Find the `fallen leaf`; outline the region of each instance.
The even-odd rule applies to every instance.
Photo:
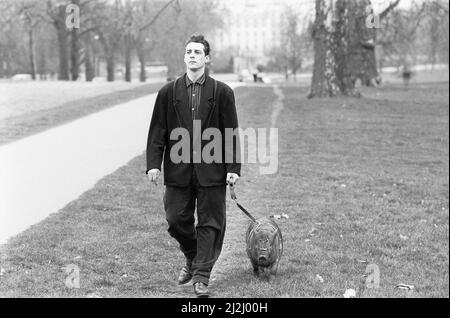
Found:
[[[283,213],[284,214],[276,214],[269,217],[279,220],[278,219],[286,218],[284,219],[289,219],[289,216],[287,214]]]
[[[364,264],[368,263],[368,261],[359,259],[357,261],[360,263],[364,263]]]
[[[75,258],[74,256],[74,260],[82,259],[82,256],[76,256]]]
[[[413,290],[414,288],[414,286],[412,285],[404,284],[400,283],[402,284],[397,284],[395,287],[395,288],[407,290]]]
[[[308,235],[311,237],[315,235],[316,233],[316,229],[314,228],[312,228],[309,233]]]
[[[308,239],[305,239],[305,242],[310,242],[312,240]]]
[[[353,289],[347,289],[344,294],[343,293],[344,298],[355,298],[356,296],[356,291]]]
[[[324,281],[323,277],[318,274],[317,273],[316,278],[321,282],[319,283],[324,283]]]
[[[409,239],[408,238],[408,236],[405,236],[401,234],[399,235],[400,239],[405,240]]]
[[[102,296],[94,292],[95,293],[91,293],[86,296],[88,298],[102,298]]]
[[[3,276],[6,272],[7,271],[3,268],[0,268],[0,276]]]

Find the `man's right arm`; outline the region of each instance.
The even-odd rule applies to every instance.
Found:
[[[147,161],[147,166],[146,173],[148,174],[149,171],[155,169],[161,170],[161,166],[163,158],[166,143],[167,125],[166,127],[167,105],[167,90],[162,89],[158,93],[154,107],[148,135],[146,155]]]

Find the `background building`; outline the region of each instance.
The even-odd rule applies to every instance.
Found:
[[[215,50],[222,56],[231,56],[233,59],[233,64],[234,72],[239,72],[244,69],[254,69],[258,64],[265,65],[269,59],[271,50],[276,47],[280,47],[283,22],[283,16],[288,9],[299,8],[294,6],[295,1],[289,0],[282,1],[268,0],[228,0],[226,1],[220,1],[221,9],[224,14],[223,18],[224,24],[221,30],[216,31],[212,38],[212,42]]]

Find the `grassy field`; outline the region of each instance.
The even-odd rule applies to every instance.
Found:
[[[26,83],[21,83],[25,91],[24,95],[18,92],[21,87],[20,83],[0,83],[0,89],[7,91],[9,96],[15,96],[15,98],[1,96],[6,100],[0,101],[0,145],[20,139],[93,113],[158,91],[163,83],[141,84],[134,83],[127,86],[123,83],[90,83],[93,85],[88,87],[87,83],[56,83],[52,82]],[[38,85],[33,90],[27,91],[27,85]],[[9,92],[9,86],[14,87]]]
[[[28,113],[53,108],[60,106],[62,102],[71,102],[79,100],[138,88],[147,84],[138,82],[127,82],[121,81],[109,82],[103,81],[85,82],[79,81],[75,82],[69,81],[20,81],[4,80],[0,79],[0,120],[9,117],[22,115]]]
[[[363,99],[305,99],[306,89],[287,85],[281,87],[284,97],[284,107],[278,117],[279,137],[279,169],[276,175],[259,175],[258,165],[244,165],[237,191],[239,201],[257,217],[286,213],[291,218],[278,221],[285,240],[285,248],[278,274],[272,281],[262,281],[253,276],[245,251],[244,234],[249,221],[228,198],[227,229],[223,252],[212,275],[211,290],[215,297],[341,297],[347,288],[355,289],[358,297],[449,297],[449,155],[448,84],[431,85],[421,84],[408,89],[399,86],[365,90]],[[145,157],[141,156],[102,180],[93,188],[55,214],[12,239],[0,249],[0,297],[193,297],[192,286],[179,287],[175,282],[184,260],[176,243],[168,234],[162,203],[163,187],[152,187],[144,177]],[[272,87],[242,87],[235,89],[241,127],[269,127],[273,105],[277,98]],[[80,269],[80,289],[70,289],[65,286],[66,275],[62,267],[75,263]],[[380,288],[366,289],[364,276],[367,264],[376,264],[380,270]],[[394,288],[399,282],[415,286],[411,292]]]

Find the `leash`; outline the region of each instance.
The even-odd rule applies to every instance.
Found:
[[[233,201],[234,200],[236,204],[242,212],[248,216],[253,222],[256,222],[256,220],[242,205],[237,202],[237,198],[235,192],[234,187],[233,185],[229,185],[230,190],[230,194]]]

